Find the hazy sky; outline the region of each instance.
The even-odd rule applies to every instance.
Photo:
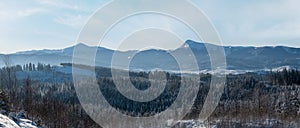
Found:
[[[81,29],[90,16],[100,7],[109,2],[109,0],[2,0],[0,4],[0,53],[12,53],[17,51],[21,51],[35,49],[49,49],[64,48],[73,45]],[[225,45],[259,46],[272,45],[283,45],[287,46],[300,47],[300,0],[254,0],[250,1],[238,0],[192,0],[212,21],[220,35]],[[140,18],[139,21],[143,23],[149,23],[149,18]],[[164,27],[177,24],[173,22],[167,22]]]

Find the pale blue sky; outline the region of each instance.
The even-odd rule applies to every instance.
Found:
[[[51,49],[64,48],[73,45],[81,29],[90,16],[100,7],[110,0],[23,0],[2,0],[0,4],[0,53],[10,53],[27,50],[38,49]],[[287,46],[300,47],[300,7],[299,9],[300,1],[296,0],[267,0],[255,0],[251,1],[237,0],[192,0],[212,21],[220,35],[225,45],[259,46],[272,45],[283,45]],[[171,22],[165,26],[170,26],[175,25]]]

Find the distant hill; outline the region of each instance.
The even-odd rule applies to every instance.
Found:
[[[78,44],[74,46],[59,50],[40,50],[20,52],[8,55],[11,61],[14,65],[18,64],[21,65],[29,63],[36,63],[40,62],[46,64],[56,65],[60,65],[60,63],[71,63],[72,59],[73,51],[75,47],[84,49],[88,51],[92,49],[98,49],[96,57],[96,66],[111,67],[111,63],[113,54],[117,53],[121,55],[118,59],[122,63],[118,64],[116,68],[126,68],[125,62],[128,62],[131,58],[130,65],[130,69],[135,70],[149,70],[159,68],[165,70],[169,70],[176,71],[180,69],[175,59],[168,53],[175,53],[188,63],[183,66],[188,70],[195,70],[189,65],[189,61],[186,56],[188,56],[188,46],[192,50],[197,60],[198,65],[200,70],[210,70],[210,59],[206,50],[205,43],[201,43],[188,40],[183,46],[175,50],[169,51],[154,49],[150,49],[139,52],[137,51],[125,51],[127,52],[116,51],[100,47],[91,47],[84,44]],[[300,67],[300,48],[294,48],[281,46],[273,47],[240,47],[236,46],[234,47],[224,46],[227,62],[227,70],[260,70],[273,69],[286,66],[291,67]],[[0,61],[0,67],[4,66],[3,61]],[[136,53],[135,56],[129,56],[134,53]],[[0,54],[0,58],[4,56]]]

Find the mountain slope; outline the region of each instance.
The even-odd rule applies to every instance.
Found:
[[[115,54],[120,55],[117,59],[120,63],[112,66],[118,66],[115,68],[123,68],[127,69],[128,67],[125,63],[129,63],[129,67],[129,68],[135,70],[149,70],[158,68],[166,70],[180,70],[176,60],[172,55],[173,54],[179,55],[181,59],[184,62],[190,62],[189,57],[188,47],[191,49],[197,59],[197,61],[200,70],[210,70],[210,59],[207,51],[205,47],[205,43],[200,43],[189,40],[188,39],[183,46],[177,49],[172,51],[168,51],[152,49],[139,52],[137,51],[129,51],[125,52],[117,51],[99,47],[92,47],[82,44],[77,45],[60,50],[43,50],[31,51],[19,52],[14,54],[10,54],[9,57],[12,63],[15,64],[37,63],[39,62],[47,64],[55,65],[59,65],[61,63],[71,63],[74,48],[79,48],[89,51],[97,48],[97,54],[95,59],[98,66],[111,67],[112,56]],[[234,70],[256,70],[276,68],[284,66],[299,67],[300,65],[300,49],[281,46],[273,47],[232,47],[224,46],[227,62],[227,69]],[[184,63],[185,70],[195,70],[190,63]],[[0,61],[0,67],[4,66],[3,61]],[[84,63],[84,57],[80,58]],[[0,55],[0,58],[4,56],[5,55]]]

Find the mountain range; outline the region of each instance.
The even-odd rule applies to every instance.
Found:
[[[114,54],[120,55],[118,58],[118,65],[112,65],[116,68],[127,68],[126,62],[130,63],[129,68],[133,70],[150,70],[160,68],[158,69],[177,71],[179,67],[174,57],[170,53],[178,55],[187,64],[184,64],[185,69],[192,71],[196,70],[187,62],[191,61],[186,57],[190,54],[188,47],[192,50],[198,64],[200,70],[210,70],[210,58],[205,46],[207,44],[188,40],[180,47],[174,50],[170,50],[150,49],[142,51],[137,51],[133,50],[129,51],[117,51],[101,47],[92,47],[81,43],[74,46],[59,50],[38,50],[19,52],[7,55],[0,54],[0,58],[8,55],[11,63],[15,65],[21,65],[29,63],[41,63],[55,65],[59,65],[62,63],[72,63],[72,57],[74,49],[79,47],[86,50],[97,49],[96,59],[96,66],[111,67],[112,57]],[[296,68],[300,66],[300,48],[296,48],[281,46],[272,47],[268,46],[264,47],[258,47],[224,46],[224,48],[227,64],[227,70],[261,70],[274,69],[280,67],[287,66]],[[5,66],[4,62],[0,60],[0,65],[1,67]]]

